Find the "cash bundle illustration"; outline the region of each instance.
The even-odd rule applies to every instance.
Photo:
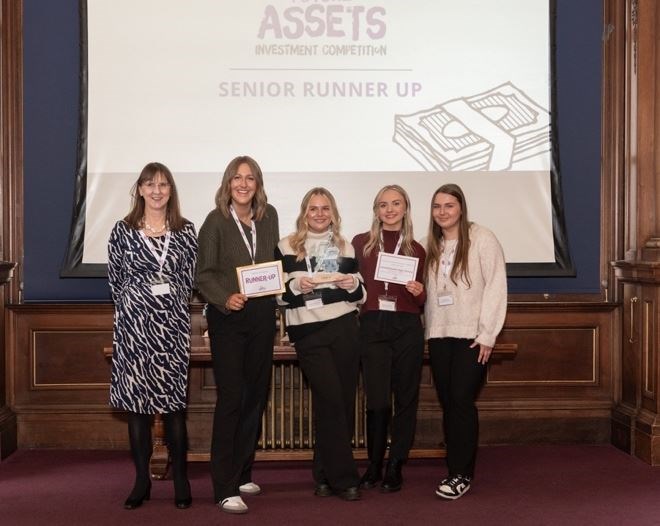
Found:
[[[408,115],[395,115],[395,120],[393,141],[398,144],[427,171],[473,171],[478,170],[495,171],[515,169],[516,163],[534,157],[547,155],[550,148],[550,116],[548,111],[539,105],[513,84],[508,82],[482,93],[449,100],[427,109]]]

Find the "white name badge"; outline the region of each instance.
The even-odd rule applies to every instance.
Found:
[[[396,312],[396,308],[397,300],[395,296],[390,296],[382,295],[378,297],[378,302],[379,310],[383,311],[387,311]]]
[[[452,293],[446,292],[448,293],[442,293],[438,295],[438,297],[437,302],[439,306],[446,306],[451,305],[455,302],[454,301]]]
[[[320,297],[318,298],[309,299],[305,300],[305,305],[308,310],[312,310],[317,309],[323,307],[322,297],[321,299]]]
[[[151,290],[153,295],[156,296],[170,294],[170,287],[169,283],[153,283],[155,284],[151,284]]]

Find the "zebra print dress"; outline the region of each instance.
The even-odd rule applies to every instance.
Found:
[[[189,360],[191,325],[189,310],[189,299],[192,291],[197,249],[197,240],[194,227],[190,222],[180,231],[171,233],[170,242],[161,274],[169,281],[170,294],[154,295],[150,285],[159,273],[159,263],[147,244],[153,242],[158,256],[162,254],[165,237],[144,239],[139,231],[131,228],[123,221],[118,221],[113,228],[108,245],[108,279],[115,306],[113,340],[113,353],[110,396],[110,406],[142,414],[168,413],[185,408]]]

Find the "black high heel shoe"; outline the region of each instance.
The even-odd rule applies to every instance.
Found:
[[[185,496],[184,497],[178,496],[175,487],[175,507],[179,509],[186,509],[190,507],[192,502],[191,492],[190,487],[189,481],[186,481],[185,485],[186,489],[184,492]]]
[[[150,500],[151,483],[150,481],[145,491],[141,496],[137,497],[134,496],[134,491],[129,495],[124,504],[124,508],[128,510],[132,510],[139,507],[144,503],[142,502]]]

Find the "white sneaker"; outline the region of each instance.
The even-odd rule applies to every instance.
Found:
[[[457,475],[443,480],[437,488],[435,492],[437,496],[447,499],[454,500],[459,498],[467,492],[470,488],[471,482],[471,478],[463,475]]]
[[[237,514],[243,514],[248,512],[248,508],[240,496],[234,496],[223,499],[219,505],[222,510],[228,513]]]
[[[260,494],[261,490],[260,486],[253,482],[249,482],[239,486],[239,491],[244,494],[249,495],[256,495]]]

